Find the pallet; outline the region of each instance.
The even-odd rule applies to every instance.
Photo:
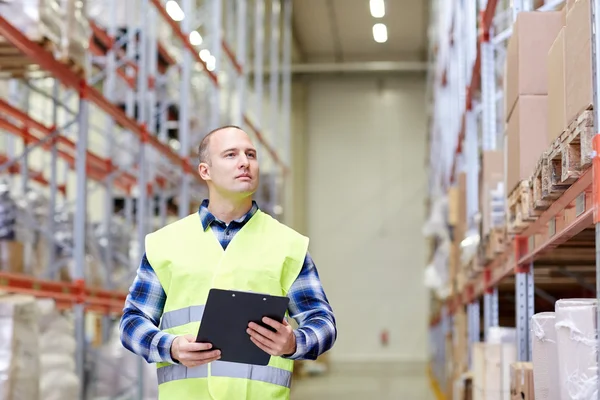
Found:
[[[522,180],[508,197],[507,234],[516,234],[520,233],[528,227],[531,222],[535,221],[541,212],[533,208],[533,203],[532,188],[529,180]]]
[[[20,78],[25,78],[34,75],[37,77],[42,76],[49,76],[49,73],[41,69],[39,65],[20,51],[4,38],[0,36],[0,73],[3,77]],[[85,68],[73,59],[68,57],[60,57],[56,60],[66,66],[80,78],[85,78]],[[52,54],[56,54],[58,50],[57,44],[52,41],[48,36],[42,36],[38,38],[31,39],[44,50]]]
[[[544,211],[569,188],[592,164],[592,141],[594,133],[594,119],[592,110],[586,109],[574,119],[566,130],[550,145],[548,150],[542,154],[537,164],[532,178],[533,204],[534,211]]]
[[[480,255],[486,263],[492,261],[499,255],[503,253],[506,241],[505,228],[494,228],[483,238]]]

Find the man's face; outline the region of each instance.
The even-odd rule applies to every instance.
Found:
[[[257,188],[259,180],[259,169],[256,150],[247,134],[241,130],[234,128],[227,128],[217,132],[210,137],[208,149],[210,164],[200,164],[199,169],[202,178],[212,183],[213,187],[224,196],[232,195],[236,196],[240,195],[245,196],[253,194]]]

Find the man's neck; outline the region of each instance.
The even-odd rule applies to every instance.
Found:
[[[218,219],[228,224],[232,221],[240,218],[250,211],[252,204],[252,199],[250,196],[239,200],[233,200],[225,199],[215,196],[210,196],[209,201],[208,210]]]

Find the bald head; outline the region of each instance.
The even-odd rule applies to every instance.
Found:
[[[205,163],[210,165],[210,155],[209,151],[210,139],[211,137],[219,132],[223,131],[227,129],[235,129],[242,130],[239,126],[233,125],[227,125],[215,129],[211,131],[204,137],[200,143],[198,150],[199,158],[199,163]]]

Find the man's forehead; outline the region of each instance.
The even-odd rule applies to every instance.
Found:
[[[254,149],[252,141],[249,135],[245,132],[236,128],[228,128],[212,133],[211,141],[219,147],[225,146],[228,147],[232,147],[248,149]]]

